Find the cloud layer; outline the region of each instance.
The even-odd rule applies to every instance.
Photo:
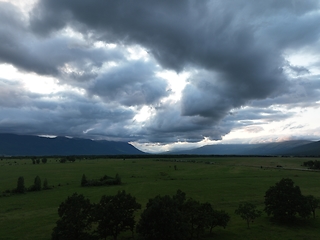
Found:
[[[10,79],[1,74],[0,131],[35,134],[62,135],[153,143],[198,142],[205,139],[218,140],[233,130],[242,127],[258,133],[263,130],[256,122],[278,122],[296,116],[290,109],[311,107],[318,109],[320,83],[319,79],[320,21],[320,6],[317,0],[297,1],[293,0],[275,1],[224,1],[220,0],[156,1],[44,0],[39,0],[26,16],[18,6],[5,2],[0,2],[0,63],[14,66],[19,72],[35,74],[40,77],[52,77],[64,89],[48,94],[30,92],[24,85],[24,79]],[[174,99],[173,79],[167,79],[158,74],[164,71],[174,71],[178,74],[188,73],[188,79],[179,99]],[[144,107],[150,110],[143,120],[138,120],[137,116]]]

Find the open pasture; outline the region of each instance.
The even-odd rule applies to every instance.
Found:
[[[58,217],[57,210],[60,203],[75,192],[82,194],[93,202],[98,202],[102,195],[112,195],[121,190],[131,193],[144,208],[149,198],[153,198],[157,195],[174,194],[179,188],[189,196],[201,202],[209,202],[217,209],[225,210],[232,217],[226,229],[219,228],[213,229],[213,235],[206,235],[202,239],[320,239],[320,217],[308,220],[304,226],[281,226],[271,222],[265,213],[252,224],[250,229],[246,229],[246,223],[238,216],[233,213],[240,203],[244,201],[249,201],[257,205],[259,210],[263,210],[264,193],[267,189],[283,178],[290,178],[300,187],[302,194],[307,195],[311,194],[320,199],[319,183],[320,179],[320,172],[301,171],[301,164],[305,161],[315,159],[307,158],[242,157],[230,157],[156,158],[146,159],[107,159],[77,160],[73,163],[60,163],[54,158],[49,158],[47,163],[33,164],[30,159],[2,159],[0,163],[0,192],[16,188],[18,176],[24,176],[26,188],[33,184],[34,178],[38,175],[42,181],[47,178],[49,186],[54,186],[53,190],[44,190],[37,192],[0,197],[0,239],[6,240],[15,239],[50,240],[52,230]],[[81,177],[84,173],[88,179],[100,178],[104,175],[115,176],[116,172],[121,176],[123,184],[119,186],[92,187],[84,188],[80,186]],[[127,239],[127,236],[122,234],[119,239]],[[137,215],[137,219],[143,208]],[[316,215],[320,215],[320,209]],[[281,165],[280,169],[277,165]]]

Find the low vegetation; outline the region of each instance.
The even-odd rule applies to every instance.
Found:
[[[99,179],[92,179],[88,180],[84,173],[82,177],[81,180],[81,186],[84,187],[101,186],[108,186],[117,185],[121,185],[121,178],[118,173],[114,176],[116,177],[112,177],[105,175]]]

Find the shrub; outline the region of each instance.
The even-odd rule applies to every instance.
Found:
[[[118,173],[114,178],[109,176],[105,175],[99,179],[98,180],[96,179],[87,180],[86,176],[83,174],[81,181],[81,186],[85,187],[98,186],[106,186],[117,185],[121,185],[121,178]]]

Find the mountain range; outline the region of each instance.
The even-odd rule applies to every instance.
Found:
[[[126,142],[121,142],[101,140],[95,140],[76,138],[58,137],[52,138],[36,136],[10,134],[6,133],[0,133],[0,156],[56,156],[79,155],[144,155],[146,153],[139,150],[132,145]],[[280,155],[289,156],[320,156],[320,141],[315,142],[304,140],[296,140],[291,141],[255,144],[220,144],[208,145],[193,149],[167,152],[164,154],[181,155],[219,155],[262,156],[276,156]]]
[[[2,133],[0,136],[0,155],[5,156],[51,156],[58,155],[56,156],[79,155],[135,155],[146,154],[139,150],[127,142],[120,142],[101,140],[95,140],[75,138],[60,137],[50,138],[37,136],[21,135]]]
[[[255,144],[220,144],[208,145],[193,149],[186,150],[180,151],[175,151],[167,152],[167,154],[178,154],[201,155],[257,155],[274,156],[278,155],[291,156],[320,156],[320,141],[315,142],[304,140],[294,140],[292,141],[278,142]]]

